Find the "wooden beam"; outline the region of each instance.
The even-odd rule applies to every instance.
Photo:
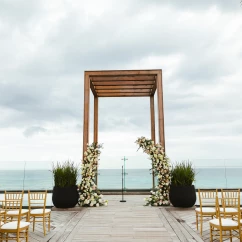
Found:
[[[106,90],[121,89],[137,89],[135,88],[140,89],[152,89],[153,87],[153,85],[131,85],[127,86],[96,86],[95,89],[98,90]]]
[[[97,98],[97,94],[95,88],[90,80],[90,87],[95,98],[96,96]]]
[[[157,92],[158,110],[158,118],[159,136],[159,140],[165,151],[165,140],[164,123],[164,118],[163,101],[163,95],[162,78],[162,71],[160,71],[157,75]]]
[[[130,75],[128,76],[149,75],[157,75],[159,71],[161,71],[160,69],[156,69],[154,70],[114,70],[96,71],[86,71],[89,75],[90,77],[101,76],[125,76]]]
[[[154,100],[154,95],[150,96],[150,110],[151,126],[151,138],[156,144],[155,135],[155,115]],[[156,172],[152,171],[152,186],[154,190],[155,188],[155,173]]]
[[[150,112],[151,128],[151,139],[155,142],[156,142],[155,135],[155,112],[154,99],[154,95],[153,95],[151,96],[150,97]]]
[[[135,85],[133,86],[142,85],[150,85],[154,84],[154,81],[110,81],[98,82],[98,81],[96,82],[94,81],[92,82],[95,87],[98,86],[113,86],[111,85],[118,86],[122,86]]]
[[[98,97],[94,97],[94,134],[93,141],[96,143],[98,143]],[[96,185],[98,185],[98,170],[96,174],[95,181]],[[97,162],[98,164],[98,161]]]
[[[150,96],[150,92],[149,91],[147,92],[148,91],[138,92],[123,92],[115,91],[117,92],[105,93],[107,92],[102,93],[98,93],[98,96],[105,95],[137,95],[141,94],[142,95],[146,95]]]
[[[88,73],[85,72],[84,77],[84,107],[83,124],[83,159],[84,157],[84,152],[86,151],[88,142],[89,142],[89,110],[90,92],[90,82]]]
[[[136,89],[132,88],[134,89],[119,89],[121,90],[117,89],[111,90],[112,89],[108,90],[97,90],[97,94],[106,93],[135,93],[140,92],[151,93],[149,92],[153,89]]]
[[[157,81],[155,79],[153,87],[151,91],[151,95],[154,95],[157,88]]]
[[[126,75],[128,76],[104,76],[106,77],[100,76],[95,76],[91,78],[91,81],[99,82],[112,81],[154,81],[156,76],[154,75],[146,75],[136,76],[132,76]]]
[[[94,97],[94,137],[93,139],[96,144],[98,141],[98,97]]]
[[[103,94],[99,94],[98,97],[146,97],[151,95],[148,93],[101,93]]]

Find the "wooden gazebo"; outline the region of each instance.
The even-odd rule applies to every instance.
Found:
[[[156,70],[119,70],[97,71],[85,71],[84,78],[84,110],[83,133],[83,154],[86,149],[89,142],[89,118],[90,96],[90,88],[94,96],[94,133],[93,142],[98,142],[98,97],[150,97],[150,106],[151,128],[151,139],[156,141],[155,136],[155,118],[154,99],[154,95],[157,88],[158,114],[158,121],[159,137],[159,141],[165,149],[164,122],[163,99],[162,76],[162,72],[161,68]]]

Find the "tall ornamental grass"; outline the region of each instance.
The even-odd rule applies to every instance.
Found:
[[[58,162],[57,163],[56,165],[53,164],[52,168],[52,172],[54,176],[54,183],[56,187],[67,187],[72,186],[77,184],[77,180],[79,171],[78,165],[71,161],[66,161],[62,163]]]
[[[182,161],[184,162],[176,163],[176,165],[172,167],[171,174],[171,185],[180,186],[190,186],[195,180],[195,170],[193,167],[191,162],[187,161]]]

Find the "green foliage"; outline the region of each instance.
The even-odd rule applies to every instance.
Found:
[[[58,162],[57,163],[55,166],[53,162],[52,171],[52,172],[54,176],[54,183],[56,187],[67,187],[72,186],[77,184],[77,179],[79,174],[79,170],[78,165],[75,165],[74,162],[68,161],[66,161],[62,163],[62,164]]]
[[[195,170],[193,167],[191,162],[187,161],[182,161],[184,162],[176,163],[176,164],[173,168],[172,166],[171,175],[171,185],[180,186],[190,186],[195,180]]]

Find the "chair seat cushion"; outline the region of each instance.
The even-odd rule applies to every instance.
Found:
[[[4,210],[0,210],[0,214],[5,213],[5,211]]]
[[[4,224],[1,220],[0,222],[0,226],[2,226]]]
[[[205,213],[216,213],[216,212],[215,208],[209,207],[202,207],[202,212]],[[197,212],[201,212],[201,209],[200,208],[196,208],[195,211]]]
[[[19,214],[19,210],[11,210],[13,211],[9,211],[5,214],[10,215],[18,215]],[[24,214],[29,212],[29,210],[27,209],[22,209],[21,212],[21,214]]]
[[[225,213],[236,213],[239,211],[237,209],[233,208],[225,208]],[[222,208],[220,208],[220,212],[224,212],[224,209]]]
[[[18,222],[16,221],[12,221],[14,222],[10,222],[5,224],[0,228],[3,229],[17,229]],[[19,225],[20,228],[22,228],[26,227],[30,225],[30,223],[28,222],[21,221]]]
[[[225,227],[228,226],[228,227],[231,226],[238,226],[238,222],[235,221],[230,219],[225,219],[221,218],[221,225]],[[209,221],[209,223],[215,225],[219,225],[219,219],[213,219]]]
[[[44,212],[44,210],[42,209],[34,209],[30,211],[30,215],[34,215],[43,214]],[[51,209],[45,209],[45,214],[51,212]]]

